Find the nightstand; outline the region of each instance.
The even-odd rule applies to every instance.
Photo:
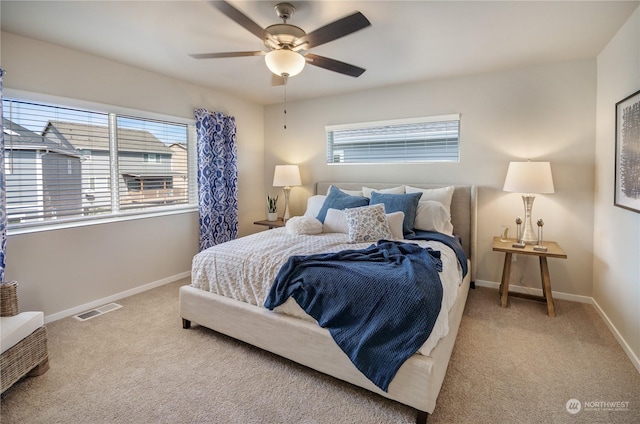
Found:
[[[536,296],[520,293],[510,293],[513,296],[536,300],[546,301],[549,317],[555,316],[555,310],[552,295],[547,258],[557,258],[566,259],[567,256],[563,249],[555,242],[549,241],[544,241],[543,245],[547,247],[547,251],[540,251],[534,250],[534,245],[527,245],[523,248],[516,248],[511,246],[517,241],[514,239],[504,242],[498,237],[493,237],[493,251],[505,252],[505,259],[503,269],[502,278],[499,291],[501,300],[501,306],[506,308],[509,291],[510,272],[513,254],[538,256],[539,257],[543,296]]]
[[[285,225],[283,218],[279,217],[278,217],[276,221],[263,220],[257,221],[254,222],[255,225],[267,226],[269,230],[270,229],[284,227]]]

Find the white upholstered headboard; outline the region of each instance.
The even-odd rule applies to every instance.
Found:
[[[477,190],[475,185],[454,185],[455,189],[452,200],[451,209],[451,218],[454,229],[454,233],[461,238],[463,248],[471,262],[471,281],[475,281],[476,264],[477,222]],[[401,183],[337,182],[317,182],[315,189],[317,194],[326,194],[328,189],[332,185],[347,190],[360,190],[363,186],[381,189],[386,188],[397,187]],[[408,183],[406,184],[415,187],[429,189],[449,186],[452,184],[432,184]]]

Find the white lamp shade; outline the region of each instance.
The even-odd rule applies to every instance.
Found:
[[[280,49],[278,50],[273,50],[266,54],[265,59],[266,64],[270,71],[279,76],[287,75],[289,78],[298,74],[304,69],[306,61],[304,57],[299,53],[286,49]]]
[[[549,162],[529,162],[510,162],[506,176],[503,190],[509,192],[529,193],[533,194],[540,193],[554,193],[554,188],[551,170]]]
[[[273,183],[273,187],[301,186],[301,180],[298,165],[277,165],[275,168]]]

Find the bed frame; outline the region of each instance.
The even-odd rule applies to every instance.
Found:
[[[464,249],[470,262],[469,272],[460,287],[457,300],[449,313],[449,334],[439,341],[429,357],[417,354],[408,359],[401,367],[389,386],[388,392],[382,391],[364,376],[334,342],[327,329],[319,327],[316,323],[273,312],[269,310],[188,286],[180,287],[180,313],[185,330],[193,322],[276,354],[316,370],[417,409],[416,423],[426,423],[428,414],[433,412],[444,378],[462,316],[470,284],[475,278],[475,261],[477,194],[475,185],[456,185],[451,207],[454,231],[462,237]],[[359,189],[363,186],[382,189],[396,186],[400,184],[358,183],[328,183],[316,184],[316,193],[325,194],[330,184],[345,189]],[[409,184],[421,188],[435,188],[445,186],[436,184]]]

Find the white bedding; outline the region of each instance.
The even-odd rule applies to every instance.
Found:
[[[360,249],[368,247],[372,243],[348,243],[348,235],[343,233],[323,233],[315,235],[293,235],[287,232],[286,227],[261,232],[212,247],[194,256],[192,267],[192,286],[207,291],[257,306],[262,306],[272,284],[280,268],[290,256],[335,252],[350,249]],[[439,340],[448,333],[448,312],[455,302],[459,284],[462,282],[462,272],[454,252],[444,244],[432,241],[409,241],[441,252],[443,271],[439,274],[443,285],[443,297],[441,310],[431,334],[418,353],[428,356]],[[297,304],[294,300],[291,299],[286,303],[275,311],[314,321]]]

